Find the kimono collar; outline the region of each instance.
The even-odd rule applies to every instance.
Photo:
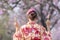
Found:
[[[32,24],[32,25],[37,23],[33,21],[32,22],[28,22],[28,24]]]

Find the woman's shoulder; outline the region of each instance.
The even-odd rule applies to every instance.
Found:
[[[32,25],[26,24],[22,25],[21,28],[31,27],[30,26]]]
[[[25,25],[23,25],[19,28],[25,28],[26,27],[26,23]]]
[[[44,30],[46,29],[40,24],[35,24],[35,26],[42,28]]]

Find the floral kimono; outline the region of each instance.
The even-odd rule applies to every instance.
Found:
[[[46,31],[44,27],[34,22],[28,22],[28,23],[20,28],[20,30],[13,35],[13,40],[51,40],[51,33]]]

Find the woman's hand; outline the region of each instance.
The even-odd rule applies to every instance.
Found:
[[[50,23],[51,25],[49,18],[50,18],[50,14],[48,14],[47,17],[46,26],[47,24],[47,30],[50,31]]]
[[[15,17],[14,21],[14,25],[16,29],[15,28],[16,32],[19,30],[19,25]]]

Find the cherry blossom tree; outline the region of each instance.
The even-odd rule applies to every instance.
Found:
[[[24,25],[25,23],[27,23],[28,20],[27,20],[26,13],[29,8],[34,7],[36,10],[38,15],[39,20],[37,21],[40,23],[47,29],[47,25],[46,22],[48,19],[50,23],[49,27],[50,26],[50,30],[52,34],[52,38],[53,40],[60,40],[59,37],[60,36],[59,33],[60,33],[59,29],[60,30],[60,25],[59,24],[60,24],[60,0],[0,0],[0,20],[1,22],[0,21],[1,29],[0,30],[2,30],[2,27],[5,30],[5,32],[2,32],[2,34],[5,33],[6,35],[5,36],[7,36],[7,38],[5,38],[7,40],[8,37],[10,37],[10,39],[12,39],[12,36],[15,31],[14,23],[15,21],[14,21],[14,18],[16,17],[19,26],[21,26]],[[4,39],[4,36],[3,39]],[[50,16],[49,15],[50,15]],[[49,16],[49,17],[48,16]]]

